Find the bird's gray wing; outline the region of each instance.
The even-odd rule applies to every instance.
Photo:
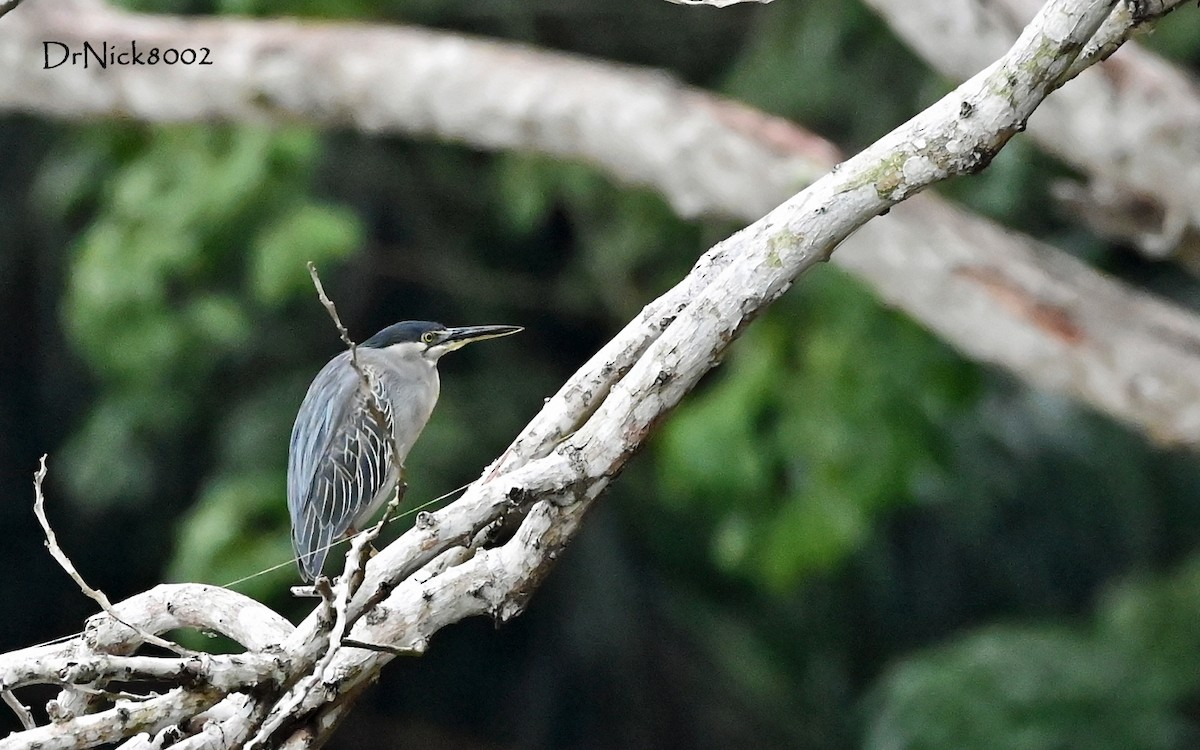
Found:
[[[291,436],[288,472],[288,502],[293,528],[293,542],[302,575],[312,581],[321,571],[329,546],[342,535],[382,489],[388,477],[389,437],[392,433],[393,414],[390,402],[381,391],[379,374],[367,365],[361,365],[371,381],[383,425],[367,405],[366,391],[358,374],[350,365],[348,353],[343,353],[326,365],[314,380],[302,404]]]

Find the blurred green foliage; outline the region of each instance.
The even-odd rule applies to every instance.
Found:
[[[977,372],[903,317],[883,309],[858,285],[833,270],[808,277],[802,290],[781,303],[738,342],[719,381],[687,403],[665,428],[660,450],[664,500],[685,512],[709,518],[716,565],[781,592],[791,591],[806,575],[835,564],[867,538],[879,512],[915,500],[922,485],[940,480],[946,445],[941,437],[974,397]]]
[[[1050,627],[1033,628],[997,628],[980,632],[904,663],[883,678],[881,703],[864,745],[873,750],[890,750],[895,748],[977,750],[1142,749],[1183,747],[1184,725],[1155,678],[1115,647]]]
[[[927,750],[1017,749],[1028,750],[1071,748],[1137,750],[1194,747],[1200,739],[1200,732],[1185,710],[1194,701],[1200,674],[1200,563],[1193,559],[1169,577],[1158,581],[1127,582],[1111,591],[1098,605],[1095,627],[1070,629],[1059,626],[995,626],[904,661],[884,675],[872,700],[873,720],[864,746],[873,750],[908,748]]]
[[[866,146],[940,98],[952,85],[929,71],[927,67],[883,26],[870,10],[857,2],[798,2],[778,6],[758,15],[754,30],[739,58],[733,61],[724,77],[724,88],[746,103],[795,120],[820,133],[826,134],[849,152]],[[871,88],[870,96],[846,96],[847,83]]]
[[[270,133],[261,129],[188,127],[148,131],[133,144],[123,130],[104,134],[93,148],[108,154],[109,177],[98,182],[95,173],[73,170],[79,181],[63,186],[63,192],[89,202],[95,217],[77,239],[62,313],[67,334],[104,386],[91,414],[65,453],[68,478],[77,496],[98,504],[147,498],[155,492],[153,445],[184,430],[201,405],[200,396],[228,360],[254,352],[255,321],[263,306],[278,307],[311,283],[300,258],[323,264],[344,257],[362,243],[362,230],[354,213],[323,205],[306,195],[305,184],[316,155],[317,141],[310,132]]]
[[[525,747],[1185,748],[1195,744],[1200,644],[1200,469],[1194,456],[1163,451],[1093,413],[965,360],[833,268],[804,278],[730,349],[727,359],[671,417],[644,456],[626,471],[526,616],[500,630],[451,628],[419,664],[397,665],[376,713],[405,726],[452,725],[454,746],[493,742]],[[32,187],[51,232],[42,250],[61,255],[61,284],[46,291],[78,372],[46,400],[60,409],[71,432],[53,472],[99,557],[109,553],[112,518],[141,517],[162,543],[137,555],[147,567],[129,578],[227,582],[279,565],[236,588],[295,614],[283,478],[290,424],[311,375],[341,347],[303,266],[314,260],[355,338],[402,318],[524,324],[526,334],[446,359],[442,402],[408,463],[410,508],[472,480],[571,371],[735,225],[719,218],[684,223],[654,194],[613,184],[590,168],[528,154],[480,154],[458,146],[293,127],[136,126],[108,123],[52,130]],[[783,2],[716,13],[661,3],[536,3],[510,7],[484,2],[307,3],[138,1],[127,6],[163,12],[350,17],[437,25],[656,66],[815,128],[849,150],[868,143],[942,94],[951,83],[929,72],[859,3]],[[981,175],[951,185],[946,192],[981,212],[1101,262],[1125,256],[1053,214],[1045,186],[1070,171],[1019,137]],[[1193,56],[1185,35],[1170,30],[1151,41]],[[0,121],[0,149],[15,138]],[[11,263],[16,241],[0,245]]]

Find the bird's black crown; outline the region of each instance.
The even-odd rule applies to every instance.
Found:
[[[364,347],[381,349],[397,344],[409,342],[417,343],[421,341],[422,334],[432,331],[440,331],[445,330],[445,326],[437,322],[423,321],[402,321],[387,327],[372,336],[360,345]]]

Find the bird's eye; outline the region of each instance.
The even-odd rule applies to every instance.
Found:
[[[421,341],[426,344],[431,344],[435,341],[436,337],[432,331],[423,333],[421,337]]]

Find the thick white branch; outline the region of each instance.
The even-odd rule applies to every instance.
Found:
[[[119,621],[104,612],[90,618],[83,633],[57,642],[0,654],[0,688],[15,688],[36,683],[88,686],[85,692],[64,691],[53,708],[68,723],[89,708],[89,693],[110,679],[127,680],[173,675],[182,684],[223,692],[252,685],[282,684],[290,673],[290,663],[278,646],[292,633],[292,625],[267,607],[243,595],[218,587],[195,584],[162,585],[113,606]],[[229,657],[200,654],[193,658],[165,659],[126,656],[143,644],[145,633],[157,634],[186,627],[222,634],[244,645],[251,654]],[[40,728],[37,735],[13,734],[10,739],[42,737],[47,730]],[[196,706],[195,697],[179,696],[180,705]],[[81,730],[79,747],[87,747],[83,739],[100,736]],[[108,717],[119,719],[126,714],[109,712]],[[112,739],[98,739],[94,742],[108,742],[126,735],[118,735]],[[168,708],[177,704],[168,701],[157,704]],[[170,719],[157,728],[173,723]]]
[[[947,97],[772,212],[711,250],[698,268],[709,283],[683,282],[693,292],[659,322],[660,333],[607,391],[595,411],[575,412],[583,425],[563,439],[530,448],[533,460],[509,470],[497,465],[431,526],[429,520],[392,546],[399,549],[423,548],[427,560],[461,539],[437,538],[437,527],[454,522],[461,507],[495,508],[499,497],[520,503],[532,480],[536,503],[517,538],[531,542],[505,572],[514,577],[496,587],[494,570],[480,571],[505,556],[485,551],[427,583],[414,602],[411,587],[389,579],[397,563],[381,554],[368,565],[368,580],[387,580],[382,589],[364,585],[367,596],[386,595],[383,606],[375,606],[353,633],[355,641],[371,641],[370,628],[392,619],[388,612],[397,599],[416,607],[407,616],[429,619],[430,583],[467,576],[477,588],[452,600],[450,619],[484,610],[505,618],[521,608],[521,593],[538,582],[577,519],[643,442],[657,421],[714,365],[744,325],[787,289],[797,275],[828,257],[840,241],[872,217],[936,181],[981,168],[1023,123],[1107,15],[1111,2],[1071,3],[1051,2],[1008,55]],[[280,700],[290,713],[320,710],[338,690],[362,683],[392,657],[389,653],[341,648],[333,661],[323,660],[325,695],[306,686]],[[560,528],[538,523],[562,512],[561,508],[571,508]],[[418,630],[403,646],[420,650],[426,638]],[[314,627],[311,620],[297,628],[296,639]],[[639,340],[642,326],[635,321],[631,338]],[[413,542],[420,536],[433,537],[428,545]],[[562,408],[552,400],[546,408],[553,413]],[[573,398],[570,385],[557,397]],[[459,531],[478,528],[461,520]],[[522,483],[509,485],[512,475],[521,475]]]
[[[624,181],[653,185],[683,214],[718,213],[753,221],[833,164],[839,156],[829,144],[781,120],[683,86],[660,74],[521,47],[411,29],[265,21],[168,19],[115,13],[89,0],[61,0],[55,3],[33,3],[7,19],[0,45],[0,108],[74,117],[105,115],[153,121],[200,120],[305,121],[458,139],[480,147],[530,150],[587,161]],[[1105,283],[1100,275],[1047,246],[1024,254],[1028,241],[988,223],[967,219],[996,251],[991,261],[1010,280],[1012,293],[1028,301],[1024,307],[1002,304],[929,307],[924,289],[968,285],[949,258],[971,251],[973,238],[960,248],[964,236],[954,223],[935,232],[924,222],[963,215],[925,196],[936,208],[887,217],[890,233],[874,230],[850,237],[833,261],[861,276],[883,296],[972,356],[1001,365],[1034,383],[1058,383],[1092,405],[1144,429],[1161,441],[1200,447],[1193,397],[1188,388],[1131,388],[1130,372],[1140,373],[1150,382],[1174,382],[1181,360],[1189,373],[1200,366],[1200,319],[1178,310],[1169,333],[1154,322],[1162,306],[1152,295]],[[558,413],[544,412],[515,446],[518,461],[532,444],[567,433],[630,364],[689,289],[645,310],[636,326],[594,359],[608,366],[568,383],[575,397],[560,400]],[[117,30],[150,46],[210,46],[222,65],[201,69],[76,68],[41,71],[41,40],[109,39]],[[1078,347],[1059,347],[1059,335],[1021,311],[1055,306],[1074,321],[1090,320],[1089,289],[1105,285],[1129,316],[1115,329],[1088,328],[1089,349],[1114,351],[1124,337],[1116,329],[1132,328],[1151,343],[1117,359],[1095,356]],[[976,48],[1002,50],[1007,26],[979,22],[956,33]],[[1099,46],[1106,51],[1130,33],[1132,20],[1122,4],[1101,28]],[[921,274],[923,286],[897,283],[896,268]],[[1142,2],[1147,14],[1162,15],[1178,2]],[[959,16],[926,15],[932,27],[953,23]],[[1053,278],[1061,293],[1042,299],[1048,287],[1039,278]],[[1058,348],[1061,362],[1028,353]],[[1177,165],[1195,164],[1178,151],[1165,159]],[[1183,129],[1176,134],[1185,145],[1200,128]],[[1034,347],[1012,347],[1014,330]],[[1104,129],[1105,112],[1085,119]],[[1167,359],[1151,356],[1154,350],[1170,352]],[[1191,200],[1186,191],[1177,191],[1176,200]],[[1063,370],[1079,375],[1064,383]],[[1051,99],[1071,94],[1074,84]]]
[[[12,734],[0,740],[0,750],[69,750],[114,742],[144,732],[155,733],[168,726],[180,723],[216,704],[222,697],[221,691],[213,689],[191,691],[176,687],[164,695],[140,701],[119,701],[116,706],[108,710]]]
[[[665,74],[420,29],[276,20],[188,19],[120,13],[93,0],[63,0],[33,4],[8,20],[0,41],[0,111],[24,111],[71,118],[106,116],[153,122],[208,121],[309,122],[374,131],[431,135],[493,149],[529,150],[591,162],[629,183],[657,185],[684,216],[730,209],[755,218],[824,171],[826,158],[814,165],[803,151],[830,157],[834,151],[820,139],[780,128],[785,140],[776,145],[742,129],[771,127],[758,115],[685,87]],[[44,71],[45,40],[57,40],[78,51],[84,40],[138,39],[139,49],[185,47],[211,49],[212,66],[59,67]],[[765,183],[757,190],[742,190],[740,182],[729,183],[721,172],[750,164]]]
[[[170,746],[174,750],[226,750],[243,747],[254,727],[259,725],[268,708],[264,701],[243,693],[235,693],[199,716],[191,724],[201,724],[201,728],[194,734],[174,741]],[[122,746],[122,750],[134,750],[134,748]]]
[[[1075,202],[1105,200],[1090,222],[1100,230],[1137,243],[1141,248],[1158,257],[1178,250],[1187,226],[1200,227],[1200,117],[1200,90],[1186,73],[1134,44],[1126,44],[1115,55],[1084,73],[1039,109],[1029,122],[1029,134],[1046,149],[1085,172],[1097,185],[1092,196],[1080,196]],[[920,55],[941,72],[964,80],[1007,47],[1042,3],[1032,0],[867,0]],[[1098,55],[1110,54],[1131,29],[1182,4],[1182,0],[1150,3],[1135,18],[1135,3],[1121,3],[1089,52]],[[1189,242],[1182,251],[1200,254],[1200,248]],[[1200,272],[1200,259],[1185,257]]]
[[[123,682],[155,681],[186,685],[204,684],[226,692],[283,682],[286,677],[287,665],[282,655],[266,652],[237,655],[198,654],[188,657],[120,656],[100,654],[80,657],[62,655],[37,659],[13,661],[0,665],[0,684],[8,690],[36,684],[85,685],[100,681],[117,680]]]
[[[138,622],[143,629],[156,633],[185,628],[214,632],[223,635],[255,652],[282,644],[294,629],[290,622],[264,605],[239,593],[219,587],[202,584],[161,584],[146,592],[115,605],[121,619]],[[85,642],[93,650],[110,653],[129,653],[141,644],[137,634],[102,613],[89,619],[84,635]]]

